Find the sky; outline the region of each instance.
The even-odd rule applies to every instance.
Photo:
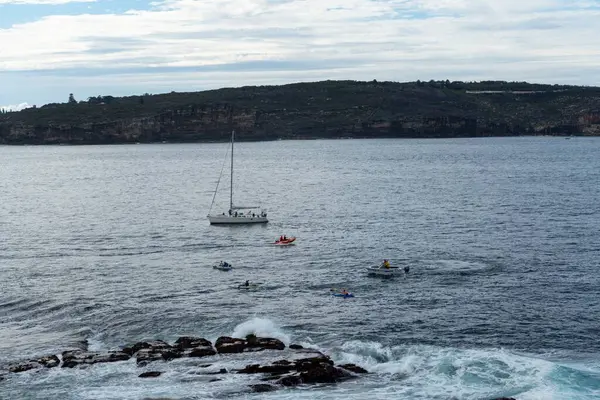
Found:
[[[0,0],[0,107],[15,109],[52,102],[66,102],[71,92],[78,101],[99,95],[117,96],[176,91],[195,91],[215,88],[337,79],[408,81],[437,79],[464,80],[500,80],[591,85],[600,85],[600,0],[151,0]]]

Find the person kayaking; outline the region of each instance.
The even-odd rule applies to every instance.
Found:
[[[405,266],[404,269],[405,274],[408,274],[410,269],[409,266]]]
[[[341,294],[343,295],[347,295],[348,293],[346,289],[342,289]]]
[[[390,269],[388,268],[390,268],[390,264],[388,260],[386,259],[384,259],[383,264],[382,264],[384,268]]]
[[[249,280],[246,280],[244,284],[244,286],[249,287]]]

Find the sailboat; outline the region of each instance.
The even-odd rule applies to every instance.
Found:
[[[235,131],[232,130],[231,141],[230,193],[230,202],[228,211],[220,214],[211,214],[212,207],[216,196],[221,176],[219,177],[208,216],[207,217],[211,225],[222,224],[249,224],[266,223],[268,222],[266,210],[257,211],[261,208],[258,206],[235,206],[233,203],[233,182],[234,160],[234,143]]]

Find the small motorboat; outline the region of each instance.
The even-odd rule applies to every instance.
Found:
[[[225,271],[229,271],[233,269],[232,265],[226,262],[221,261],[219,264],[213,266],[213,268],[218,270]]]
[[[401,268],[393,266],[384,267],[383,265],[374,266],[368,267],[366,269],[369,275],[377,276],[382,277],[392,277],[400,274],[404,271]]]
[[[275,245],[283,246],[288,245],[294,244],[296,237],[291,237],[287,238],[287,237],[283,239],[281,239],[281,238],[274,242]]]

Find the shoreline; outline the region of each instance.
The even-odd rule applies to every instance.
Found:
[[[544,137],[561,138],[565,139],[569,138],[600,138],[600,135],[558,135],[544,134],[540,135],[526,134],[521,135],[458,136],[435,136],[413,137],[392,137],[388,136],[372,137],[331,137],[327,138],[323,137],[280,138],[272,139],[267,138],[261,139],[236,139],[236,142],[253,143],[287,141],[330,141],[353,140],[422,140],[467,139],[506,138],[525,138]],[[228,140],[201,140],[179,141],[139,141],[133,142],[129,141],[108,143],[98,142],[87,142],[83,143],[79,142],[55,143],[0,143],[0,147],[30,147],[53,146],[66,146],[70,147],[87,146],[113,146],[136,145],[189,144],[215,144],[228,143]]]

